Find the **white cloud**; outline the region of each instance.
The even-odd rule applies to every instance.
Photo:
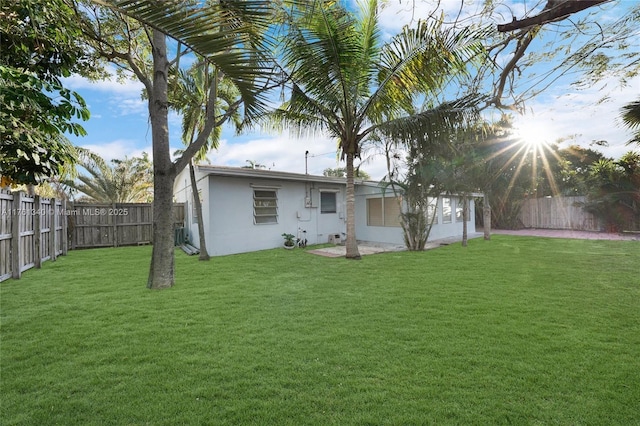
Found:
[[[83,91],[88,90],[123,95],[127,97],[132,97],[136,96],[139,98],[144,86],[142,83],[136,80],[131,80],[119,81],[113,74],[112,70],[110,70],[111,76],[106,79],[93,81],[79,75],[75,74],[69,77],[63,79],[63,84],[68,88],[75,91]]]
[[[148,113],[147,101],[142,99],[141,95],[144,88],[143,84],[136,80],[127,80],[121,81],[115,76],[115,67],[111,66],[106,68],[110,76],[105,79],[93,81],[79,75],[75,74],[67,78],[63,79],[63,84],[68,88],[77,92],[88,101],[90,112],[101,106],[105,106],[113,111],[116,116],[140,115],[146,117]],[[98,118],[104,114],[96,114],[91,117]]]
[[[415,24],[419,20],[423,20],[430,17],[439,18],[444,14],[444,21],[447,25],[456,21],[461,25],[466,25],[479,22],[481,18],[488,19],[494,24],[510,22],[514,16],[520,18],[531,14],[533,9],[542,7],[545,1],[539,0],[529,1],[528,5],[520,0],[514,0],[497,3],[491,16],[480,17],[485,2],[481,0],[421,0],[411,1],[389,0],[382,3],[379,14],[379,24],[387,36],[397,34],[403,26]]]
[[[452,19],[457,16],[463,2],[462,0],[440,0],[403,1],[395,0],[382,3],[379,15],[379,22],[382,28],[386,31],[393,34],[397,33],[405,25],[410,25],[414,24],[419,20],[424,20],[431,16],[440,17],[440,13],[444,13],[447,19]],[[476,9],[478,5],[466,0],[462,9],[462,16],[466,17]]]
[[[259,135],[254,139],[240,141],[236,138],[230,138],[221,140],[219,149],[208,154],[208,158],[213,165],[238,167],[248,166],[248,160],[264,165],[267,169],[298,173],[308,173],[314,175],[321,175],[325,169],[330,168],[345,167],[345,162],[340,160],[337,153],[335,140],[325,136],[319,136],[296,138],[285,132],[276,136],[269,136]],[[362,170],[366,172],[374,179],[380,179],[387,174],[386,163],[383,156],[375,156],[361,166]],[[305,151],[309,152],[306,158],[306,171],[305,168]],[[356,161],[356,166],[360,162]]]
[[[255,139],[243,141],[232,138],[222,140],[219,149],[209,154],[212,164],[241,167],[247,165],[247,160],[254,161],[264,165],[269,169],[301,173],[305,173],[305,152],[309,151],[307,158],[307,166],[309,174],[321,174],[324,169],[330,167],[336,167],[335,154],[335,142],[326,137],[297,138],[284,133],[277,136],[258,135]]]
[[[560,145],[562,148],[574,143],[587,148],[592,141],[606,140],[610,147],[592,147],[608,156],[616,158],[633,148],[625,144],[631,137],[631,132],[622,125],[620,118],[622,106],[636,100],[640,94],[640,76],[632,80],[628,87],[620,88],[614,78],[604,82],[597,87],[578,91],[568,87],[560,87],[553,90],[557,95],[549,100],[535,100],[529,103],[528,107],[529,113],[519,119],[535,123],[533,127],[550,136],[553,142],[558,139],[572,137]],[[607,90],[598,90],[602,87],[607,87]],[[601,102],[604,96],[608,96],[605,101]]]
[[[137,145],[136,141],[130,140],[121,139],[103,143],[99,142],[90,144],[81,144],[80,146],[93,152],[101,156],[106,162],[116,159],[124,159],[125,157],[137,157],[141,156],[143,152],[147,152],[151,158],[152,154],[152,148],[150,145],[142,148]]]

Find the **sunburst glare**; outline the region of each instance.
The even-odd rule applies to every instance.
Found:
[[[524,155],[530,154],[532,166],[532,182],[536,182],[538,177],[538,159],[542,164],[543,170],[554,196],[559,194],[559,190],[549,163],[547,155],[551,155],[560,160],[559,156],[551,146],[552,142],[557,139],[549,130],[547,126],[529,117],[521,117],[514,124],[516,138],[525,150]],[[534,194],[538,196],[536,188],[532,188]]]
[[[546,126],[539,122],[524,117],[521,119],[516,121],[515,125],[516,135],[517,138],[531,149],[538,148],[544,145],[548,146],[553,140],[553,136]]]

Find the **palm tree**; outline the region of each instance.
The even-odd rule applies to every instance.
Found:
[[[635,143],[640,145],[640,100],[627,104],[623,108],[623,113],[622,118],[625,125],[630,129],[635,131],[633,138],[627,144]]]
[[[236,126],[240,126],[240,119],[238,111],[233,106],[238,100],[240,95],[237,89],[226,80],[221,78],[214,68],[212,72],[209,64],[205,62],[198,62],[187,72],[181,71],[173,97],[172,107],[182,113],[182,139],[184,144],[188,146],[195,142],[196,136],[202,132],[206,121],[211,86],[216,84],[216,90],[212,91],[218,96],[212,108],[223,111],[216,116],[222,116],[226,111],[231,112],[230,118],[235,122]],[[206,261],[210,259],[206,246],[201,200],[198,192],[194,164],[207,160],[207,153],[213,149],[217,149],[222,127],[218,126],[213,129],[206,142],[198,152],[194,155],[189,164],[190,183],[198,219],[199,247],[199,260]],[[185,150],[177,150],[174,155],[181,155]]]
[[[605,159],[598,160],[592,164],[590,169],[589,190],[588,199],[583,205],[584,209],[598,217],[606,225],[608,232],[617,232],[625,230],[637,230],[640,225],[640,153],[630,151],[622,156],[619,160]]]
[[[228,78],[241,94],[244,118],[248,122],[265,108],[264,88],[272,73],[272,65],[264,58],[269,50],[263,45],[265,32],[272,23],[273,2],[265,0],[228,0],[216,2],[196,2],[141,0],[93,0],[93,2],[114,9],[117,20],[124,16],[133,18],[144,25],[139,39],[135,39],[133,45],[127,38],[129,23],[101,25],[100,20],[104,15],[102,10],[95,11],[90,5],[81,4],[76,6],[77,15],[85,22],[84,33],[100,55],[120,66],[128,67],[143,84],[147,94],[152,137],[154,168],[154,197],[153,222],[154,242],[147,286],[154,289],[168,288],[174,285],[174,244],[172,208],[173,186],[176,175],[190,163],[192,157],[206,144],[213,129],[223,123],[229,117],[215,117],[214,108],[207,108],[207,116],[202,130],[180,157],[172,161],[168,128],[169,86],[170,76],[179,64],[178,59],[183,48],[201,55]],[[167,36],[177,41],[178,58],[171,60],[168,54],[177,51],[167,46]],[[118,34],[113,37],[107,32],[118,25],[126,30],[124,38]],[[211,92],[208,102],[213,103],[218,96]],[[217,90],[214,84],[209,90]],[[135,51],[142,44],[143,49]],[[139,53],[144,57],[139,61]]]
[[[342,178],[346,177],[346,169],[342,167],[335,168],[328,168],[323,171],[323,176],[332,177],[337,177]],[[357,167],[354,171],[354,177],[359,179],[368,180],[371,178],[369,174]]]
[[[258,161],[254,160],[246,160],[247,165],[243,166],[243,168],[256,169],[264,169],[267,167],[264,165],[259,163]]]
[[[292,8],[289,12],[289,28],[283,46],[283,68],[290,84],[290,97],[272,116],[276,123],[303,131],[309,130],[324,131],[337,139],[342,158],[346,161],[347,199],[347,227],[346,258],[360,259],[356,240],[355,225],[354,159],[360,155],[361,144],[376,131],[399,142],[408,142],[418,138],[426,138],[438,128],[451,127],[473,114],[473,104],[470,98],[419,111],[414,108],[414,102],[441,92],[442,88],[450,79],[452,74],[463,73],[467,62],[481,51],[478,34],[466,29],[456,34],[452,29],[445,29],[441,21],[419,22],[415,28],[406,28],[388,43],[383,45],[378,25],[378,2],[374,0],[363,1],[359,14],[355,14],[344,7],[341,2],[312,3],[309,7]]]
[[[124,160],[112,160],[110,165],[100,156],[90,151],[81,148],[77,148],[79,155],[79,160],[78,164],[86,170],[87,174],[78,174],[76,180],[68,180],[63,183],[69,187],[78,191],[91,201],[107,203],[121,203],[150,202],[152,197],[153,179],[151,171],[152,165],[147,153],[143,153],[142,157],[125,158]]]

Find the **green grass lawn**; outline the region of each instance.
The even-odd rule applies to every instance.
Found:
[[[495,236],[491,241],[471,240],[467,249],[454,245],[422,253],[393,253],[365,256],[360,262],[314,256],[300,249],[289,251],[282,249],[215,258],[206,264],[176,251],[176,287],[152,292],[145,287],[151,248],[145,247],[77,251],[1,285],[1,392],[0,425],[224,425],[507,424],[640,424],[640,246],[639,242],[591,241]]]

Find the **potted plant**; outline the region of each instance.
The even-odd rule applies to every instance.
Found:
[[[283,233],[282,235],[284,239],[284,247],[287,249],[293,249],[295,246],[294,238],[295,238],[293,234]]]

